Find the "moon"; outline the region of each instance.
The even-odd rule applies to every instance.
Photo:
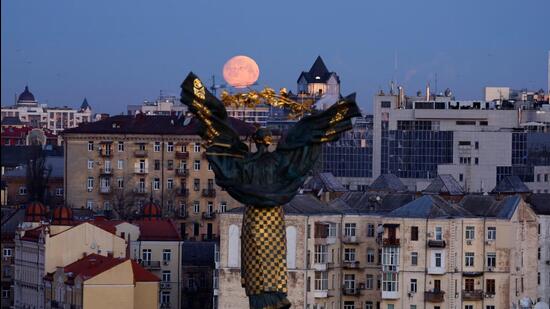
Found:
[[[233,57],[227,61],[224,65],[223,70],[223,76],[226,82],[230,85],[236,88],[244,88],[250,86],[256,82],[259,76],[259,68],[256,62],[251,58],[247,56],[242,55],[238,55]]]

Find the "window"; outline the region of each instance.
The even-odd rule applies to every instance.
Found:
[[[161,148],[160,142],[155,142],[154,145],[153,151],[156,152],[160,152],[160,148]]]
[[[387,309],[395,309],[393,304],[388,304],[387,307]]]
[[[160,170],[160,160],[154,160],[154,169],[156,170]]]
[[[344,228],[344,235],[347,236],[355,236],[356,234],[356,224],[354,223],[345,223]]]
[[[487,240],[496,240],[496,227],[488,227],[487,230]]]
[[[160,179],[158,178],[154,178],[153,183],[153,189],[155,190],[159,190],[160,188]]]
[[[2,290],[2,298],[5,299],[9,299],[10,297],[10,289],[5,287],[3,287]]]
[[[349,289],[351,290],[355,289],[355,275],[353,274],[345,274],[344,277],[344,283],[345,289]]]
[[[174,146],[173,142],[168,142],[167,145],[167,152],[173,152],[174,150]]]
[[[124,150],[124,143],[123,141],[119,141],[118,144],[118,152],[123,152]]]
[[[475,165],[478,165],[479,163],[479,158],[477,157],[475,157]]]
[[[412,266],[416,266],[418,263],[418,253],[416,252],[412,252],[411,255],[411,264]]]
[[[200,211],[200,205],[199,201],[194,201],[193,203],[194,213],[199,213]]]
[[[3,251],[3,257],[11,257],[12,255],[12,249],[10,248],[4,248]]]
[[[150,249],[142,249],[142,260],[145,261],[151,261],[152,255],[152,250]]]
[[[417,306],[415,305],[410,305],[410,309],[417,309]],[[434,309],[440,309],[439,306],[435,306]]]
[[[212,171],[212,167],[210,163],[208,161],[208,165],[207,169],[208,171]]]
[[[465,239],[468,240],[474,240],[475,238],[475,227],[473,226],[466,226],[465,235]]]
[[[171,282],[171,273],[168,269],[168,272],[167,270],[163,270],[162,273],[162,282]]]
[[[355,248],[345,248],[344,251],[344,261],[355,261],[356,253],[356,252]]]
[[[465,305],[464,309],[474,309],[474,306],[472,305]]]
[[[459,173],[459,180],[461,183],[464,179],[462,172],[460,175]]]
[[[220,207],[219,209],[220,213],[223,213],[227,211],[227,202],[223,201],[221,202],[220,203]]]
[[[417,241],[418,239],[418,227],[416,226],[412,226],[411,229],[411,240],[413,241]]]
[[[163,303],[165,306],[169,306],[167,305],[170,304],[170,292],[168,291],[161,291],[161,295],[160,299],[161,303],[161,308]]]
[[[382,275],[382,290],[388,292],[397,292],[398,280],[398,273],[396,272],[384,272]]]
[[[169,170],[173,170],[174,168],[174,161],[172,160],[167,160],[167,169]]]
[[[92,160],[88,160],[87,163],[87,168],[90,170],[92,170],[94,165],[94,161]]]
[[[442,267],[442,254],[440,253],[436,253],[434,254],[435,258],[435,267]]]
[[[328,290],[328,272],[324,271],[320,272],[315,272],[315,290]]]
[[[94,178],[92,177],[88,177],[87,180],[87,191],[90,192],[93,190],[94,186]]]
[[[352,301],[344,301],[344,309],[355,309],[355,303]]]
[[[174,180],[172,178],[168,178],[167,181],[167,189],[171,190],[172,188],[173,190]]]
[[[194,152],[197,153],[199,153],[201,151],[201,147],[200,143],[196,142],[198,143],[195,143],[193,149],[194,147]]]
[[[473,291],[474,289],[474,279],[468,278],[469,279],[465,279],[465,290],[468,291]]]
[[[486,309],[495,309],[495,306],[493,305],[488,305],[487,304]]]
[[[435,240],[442,240],[442,227],[438,226],[436,227],[435,228]]]
[[[391,101],[381,101],[381,107],[384,108],[390,108],[391,106]]]
[[[171,259],[171,249],[163,249],[163,261],[170,261]]]
[[[141,151],[145,151],[146,149],[146,145],[145,143],[142,143],[138,144],[138,149]]]
[[[63,192],[63,188],[56,188],[55,193],[56,196],[63,196],[64,190]]]
[[[201,164],[200,160],[194,160],[193,167],[195,171],[199,171],[201,166]]]
[[[487,253],[487,267],[491,267],[492,268],[496,267],[496,253]]]
[[[207,206],[207,212],[208,214],[212,214],[214,212],[213,207],[213,203],[212,201],[208,201]]]
[[[117,168],[120,170],[124,168],[124,160],[118,160],[117,163]]]
[[[371,248],[367,249],[367,263],[371,263],[369,264],[375,263],[375,253],[374,249],[369,249]]]
[[[374,237],[375,235],[375,228],[374,224],[368,224],[367,227],[367,237]]]
[[[417,279],[410,279],[410,292],[412,293],[416,293],[417,291]]]
[[[194,181],[193,185],[194,189],[194,191],[199,191],[200,189],[200,179],[195,178]]]
[[[367,290],[372,290],[374,287],[374,276],[371,274],[367,274],[366,276],[366,280],[365,287]]]
[[[87,200],[86,205],[87,208],[89,209],[93,209],[93,200]]]
[[[320,264],[328,263],[328,252],[327,245],[315,245],[314,262],[315,263],[322,263]]]
[[[486,279],[486,294],[494,295],[495,293],[496,288],[495,279]]]
[[[124,181],[122,177],[118,177],[120,178],[117,178],[117,187],[120,189],[124,188]]]
[[[20,186],[18,192],[19,195],[27,195],[27,190],[26,186]]]
[[[88,141],[88,151],[93,151],[94,149],[94,142],[92,141]]]
[[[468,267],[473,267],[474,265],[474,253],[472,252],[466,252],[465,255],[465,266]]]
[[[367,301],[365,304],[365,309],[374,309],[373,307],[373,303],[371,301]]]

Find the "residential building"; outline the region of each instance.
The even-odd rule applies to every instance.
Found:
[[[226,110],[229,117],[235,118],[251,124],[257,124],[263,127],[267,126],[268,119],[270,111],[270,107],[262,104],[257,106],[252,107],[248,107],[244,106],[242,107],[226,106]]]
[[[19,224],[23,222],[25,218],[25,209],[21,208],[17,209],[2,207],[1,230],[1,243],[0,248],[2,255],[1,270],[1,285],[2,291],[1,308],[12,308],[14,301],[14,274],[15,252],[15,247],[14,238]]]
[[[18,117],[3,117],[1,125],[1,145],[8,146],[37,145],[59,145],[60,143],[58,136],[48,129],[44,128],[34,128],[26,124],[22,123]]]
[[[27,85],[24,90],[18,97],[16,104],[12,106],[2,106],[1,111],[1,118],[3,122],[5,117],[17,117],[23,123],[34,128],[45,128],[50,130],[53,134],[57,134],[65,129],[76,127],[81,123],[92,122],[92,109],[85,97],[79,109],[74,109],[66,106],[60,107],[49,107],[45,104],[39,104],[34,95],[29,90]]]
[[[149,115],[179,115],[184,114],[187,110],[186,106],[179,102],[179,100],[176,96],[164,95],[161,90],[160,96],[156,100],[152,102],[147,100],[140,105],[128,105],[127,110],[127,114],[134,116],[138,113],[141,113]]]
[[[92,208],[99,211],[112,209],[124,218],[134,217],[141,212],[143,206],[151,199],[160,206],[163,216],[175,217],[183,239],[215,240],[218,236],[217,214],[241,205],[215,184],[213,172],[207,160],[201,138],[197,134],[197,122],[192,118],[172,116],[152,116],[140,114],[133,116],[117,116],[64,131],[66,165],[65,172],[65,197],[67,203],[76,207]],[[252,134],[255,127],[230,117],[231,124],[241,136],[246,137]]]
[[[528,202],[537,215],[538,219],[537,237],[538,239],[538,248],[529,253],[536,256],[538,264],[538,269],[536,279],[538,293],[537,294],[537,301],[546,303],[548,306],[550,303],[550,194],[533,194],[528,197]]]
[[[44,279],[45,308],[80,308],[84,309],[103,308],[133,308],[154,309],[158,308],[159,288],[159,278],[146,270],[134,260],[121,257],[116,258],[111,255],[105,256],[93,253],[84,256],[76,261],[63,267],[57,267],[55,271],[47,274]]]
[[[316,102],[317,108],[326,109],[340,98],[340,79],[337,73],[328,70],[321,56],[318,56],[309,71],[305,71],[300,74],[297,81],[297,93],[294,99],[299,102],[307,100],[312,100]]]
[[[217,303],[219,291],[218,280],[219,272],[217,268],[216,256],[219,255],[218,246],[215,242],[198,242],[184,241],[182,251],[185,253],[182,258],[181,280],[182,284],[182,308],[197,309],[211,309],[218,308]]]
[[[57,207],[58,211],[54,211],[54,215],[51,225],[46,222],[47,210],[45,206],[39,203],[32,203],[27,206],[25,213],[25,222],[22,223],[21,228],[15,235],[14,292],[14,308],[45,308],[45,288],[43,278],[46,274],[54,272],[57,267],[62,267],[74,262],[83,256],[94,253],[106,256],[111,255],[117,258],[126,256],[126,241],[110,232],[95,225],[91,222],[85,222],[73,226],[71,209],[67,207]]]
[[[445,95],[433,95],[428,88],[424,96],[420,93],[415,96],[406,96],[403,88],[399,86],[399,93],[381,94],[374,96],[373,151],[373,177],[386,173],[391,173],[402,179],[411,190],[421,191],[439,174],[451,174],[467,192],[487,192],[494,187],[501,178],[507,175],[516,175],[531,188],[535,189],[535,169],[542,169],[539,173],[544,173],[549,165],[550,133],[550,105],[534,101],[471,101],[455,100],[450,90],[445,91]]]

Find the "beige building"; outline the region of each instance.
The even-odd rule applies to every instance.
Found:
[[[45,285],[44,290],[46,308],[80,308],[84,309],[103,308],[151,309],[158,308],[159,278],[146,270],[136,262],[127,258],[117,258],[95,254],[90,254],[64,267],[58,267],[55,272],[49,273],[44,278]]]
[[[64,131],[66,165],[65,172],[65,200],[74,207],[85,207],[97,210],[115,210],[123,217],[134,217],[151,198],[161,206],[163,216],[177,217],[178,227],[183,238],[199,240],[218,239],[217,214],[241,205],[215,184],[214,177],[201,144],[201,138],[196,134],[198,123],[191,118],[180,118],[173,116],[148,116],[141,114],[134,116],[117,116]],[[243,136],[247,136],[254,130],[253,126],[231,118],[233,127]]]

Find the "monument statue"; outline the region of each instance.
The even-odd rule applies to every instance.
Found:
[[[235,95],[222,94],[222,102],[209,92],[198,77],[191,72],[182,84],[181,102],[187,105],[199,122],[199,134],[205,143],[207,158],[214,172],[217,185],[224,188],[230,195],[245,206],[242,229],[241,250],[241,280],[249,300],[250,308],[289,308],[291,304],[287,298],[286,242],[283,206],[295,196],[319,157],[322,143],[337,140],[340,133],[352,128],[351,118],[361,116],[360,111],[355,102],[354,95],[342,99],[324,111],[314,111],[289,99],[284,88],[279,96],[269,87],[260,92],[252,91]],[[275,151],[268,151],[268,147],[272,142],[271,132],[264,128],[258,128],[253,137],[257,151],[252,153],[230,125],[224,103],[251,106],[260,103],[290,108],[295,116],[303,116],[278,143]]]

